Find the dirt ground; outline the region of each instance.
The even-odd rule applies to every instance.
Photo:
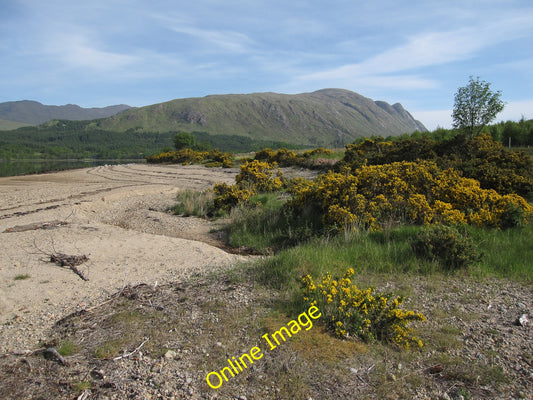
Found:
[[[237,169],[210,169],[199,166],[159,166],[143,164],[115,165],[45,174],[0,178],[0,352],[19,350],[34,346],[41,337],[43,331],[59,318],[97,303],[123,287],[140,283],[156,285],[231,265],[244,259],[213,246],[217,241],[216,233],[210,233],[212,226],[204,221],[193,218],[179,218],[169,214],[167,210],[173,203],[177,192],[186,189],[202,190],[219,181],[233,183]],[[89,279],[85,282],[67,266],[63,267],[49,262],[52,253],[72,255],[87,255],[90,260],[77,267]]]

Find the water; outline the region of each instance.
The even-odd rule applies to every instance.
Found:
[[[20,160],[0,161],[0,177],[31,174],[62,170],[91,167],[105,165],[113,165],[131,162],[145,162],[141,159],[129,160],[124,159],[120,160],[113,159],[111,160],[101,160],[86,159],[82,160]]]

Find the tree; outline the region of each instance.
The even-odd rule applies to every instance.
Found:
[[[194,136],[187,132],[180,132],[175,135],[174,140],[174,145],[177,151],[186,148],[190,148],[195,145],[195,140]]]
[[[454,107],[452,116],[454,128],[458,128],[464,130],[472,137],[479,133],[483,127],[494,119],[498,113],[502,111],[504,107],[504,102],[500,99],[501,95],[501,90],[494,93],[490,90],[490,84],[482,80],[478,76],[475,80],[470,76],[468,85],[459,88],[455,95]]]

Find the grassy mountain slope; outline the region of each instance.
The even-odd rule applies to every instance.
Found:
[[[396,135],[417,130],[426,131],[425,127],[417,121],[399,104],[390,105],[384,102],[372,100],[350,91],[339,89],[325,89],[314,92],[292,95],[269,93],[214,95],[198,98],[177,99],[167,102],[129,110],[98,122],[98,127],[105,130],[120,131],[131,129],[137,131],[200,131],[215,135],[220,134],[238,135],[265,140],[283,141],[305,145],[341,145],[362,136],[379,135],[385,136]]]
[[[17,101],[0,103],[0,119],[34,125],[43,123],[47,121],[55,119],[78,120],[89,120],[108,117],[131,108],[126,105],[117,105],[100,108],[83,108],[77,105],[70,104],[61,106],[45,105],[35,101],[24,100],[22,101]]]
[[[20,122],[12,121],[1,119],[0,120],[0,131],[3,130],[10,130],[17,129],[21,127],[28,126],[29,124],[24,123]]]

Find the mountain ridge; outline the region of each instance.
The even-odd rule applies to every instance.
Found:
[[[119,105],[115,105],[99,108],[84,108],[74,104],[68,104],[59,106],[55,105],[45,105],[37,101],[31,100],[20,100],[0,103],[0,119],[15,122],[33,125],[41,124],[54,119],[79,120],[90,120],[109,117],[125,110],[131,109],[131,107],[123,104]]]
[[[323,89],[309,93],[291,94],[284,94],[269,92],[246,94],[221,94],[173,100],[128,110],[97,122],[99,128],[112,131],[128,131],[126,130],[159,132],[178,131],[200,131],[215,135],[220,134],[231,134],[269,140],[287,141],[301,145],[331,145],[351,142],[359,137],[375,135],[388,136],[427,130],[422,123],[414,119],[410,113],[399,103],[391,105],[383,101],[376,101],[345,89]]]

